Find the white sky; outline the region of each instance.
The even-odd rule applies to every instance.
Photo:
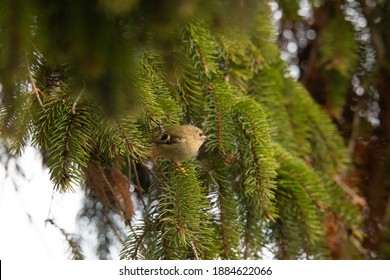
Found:
[[[27,259],[52,260],[57,260],[68,259],[68,247],[64,237],[58,229],[49,224],[45,225],[44,221],[48,218],[53,219],[57,225],[64,229],[69,233],[76,233],[76,215],[81,206],[82,197],[81,192],[72,193],[60,194],[55,192],[53,196],[53,185],[49,179],[48,170],[42,168],[42,159],[37,151],[30,147],[26,149],[19,162],[22,169],[26,175],[26,179],[17,175],[14,164],[10,164],[8,172],[8,176],[6,176],[4,166],[0,165],[0,259],[14,259],[23,260]],[[14,181],[19,188],[16,192]]]

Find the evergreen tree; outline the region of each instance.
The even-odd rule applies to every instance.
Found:
[[[299,1],[205,1],[156,1],[146,0],[92,1],[2,0],[0,15],[0,82],[1,86],[0,137],[6,155],[20,155],[30,142],[42,153],[56,192],[86,192],[86,202],[81,216],[94,223],[101,236],[98,247],[100,258],[108,258],[109,236],[116,236],[124,242],[120,257],[126,259],[260,259],[269,251],[277,259],[324,258],[364,258],[362,203],[355,203],[357,195],[349,185],[354,166],[342,135],[339,120],[348,101],[348,84],[358,68],[359,59],[357,33],[348,17],[348,1],[329,1],[307,4],[315,12],[324,9],[331,11],[318,32],[316,50],[317,60],[308,66],[322,68],[307,74],[302,67],[301,82],[292,78],[287,64],[280,56],[271,7],[279,7],[285,16],[279,23],[285,31],[296,22],[302,22],[301,30],[307,31],[311,20],[299,18]],[[178,171],[172,162],[160,160],[152,168],[149,159],[152,139],[157,133],[175,124],[190,124],[202,127],[209,140],[202,148],[198,158],[181,164],[187,173]],[[315,74],[320,76],[322,96],[316,95]],[[72,238],[72,252],[78,258],[83,257]],[[126,227],[126,238],[122,237],[123,226],[118,224],[118,213]],[[383,1],[382,6],[389,9],[389,1]],[[306,87],[315,93],[313,99]]]

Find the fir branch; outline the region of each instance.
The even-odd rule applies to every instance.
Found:
[[[348,153],[341,137],[338,133],[336,128],[328,117],[313,100],[308,93],[302,86],[295,82],[292,86],[292,92],[286,96],[291,106],[289,108],[289,114],[293,121],[297,137],[305,137],[301,139],[310,145],[310,154],[307,155],[311,160],[310,164],[331,178],[336,173],[340,173],[344,172],[349,162]]]
[[[137,85],[138,93],[142,111],[143,121],[149,129],[162,125],[167,125],[176,124],[181,115],[181,112],[178,108],[177,104],[172,97],[165,78],[161,69],[162,62],[156,52],[145,52],[140,59],[140,64],[138,70],[138,76],[139,78],[136,83]]]
[[[296,246],[297,251],[289,250],[290,257],[294,258],[300,255],[299,250],[303,249],[308,255],[315,255],[324,251],[325,245],[325,234],[322,222],[321,213],[315,207],[315,205],[306,191],[299,182],[293,180],[292,177],[284,172],[279,171],[278,192],[277,197],[279,200],[282,195],[286,196],[284,200],[277,201],[281,220],[284,220],[284,234],[288,244],[293,248],[292,243],[298,242]],[[287,224],[288,219],[296,221]],[[299,232],[300,238],[296,238],[296,232]],[[288,212],[285,208],[291,209]]]
[[[4,133],[4,138],[10,140],[10,150],[17,155],[20,156],[30,139],[33,128],[32,122],[35,116],[35,112],[34,101],[35,97],[31,95],[27,95],[22,93],[17,95],[14,101],[15,105],[20,109],[13,112],[12,116],[7,116],[7,112],[4,107],[4,117],[8,117],[8,121],[4,120],[3,127],[2,129]]]
[[[233,120],[231,116],[232,114],[233,94],[234,90],[228,86],[225,81],[220,78],[216,78],[210,85],[206,97],[205,112],[207,117],[203,120],[203,128],[209,140],[207,143],[207,149],[211,151],[217,150],[221,155],[225,155],[229,153],[233,153],[236,149],[235,143],[236,133],[236,128]]]
[[[216,225],[218,235],[218,239],[221,244],[222,251],[219,256],[224,259],[238,259],[239,257],[241,232],[242,232],[242,226],[240,222],[239,211],[239,206],[237,196],[232,185],[232,175],[226,167],[225,160],[219,157],[215,157],[214,159],[209,161],[207,165],[203,167],[205,171],[203,180],[210,191],[209,198],[213,215],[213,219]]]
[[[321,32],[319,35],[319,60],[323,67],[328,71],[334,69],[344,77],[348,77],[351,72],[356,66],[358,59],[358,44],[356,40],[354,40],[355,32],[352,23],[346,20],[345,19],[340,10],[330,21]],[[339,32],[335,32],[336,29]]]
[[[277,165],[274,158],[268,126],[265,114],[261,106],[252,100],[247,99],[237,102],[234,108],[236,115],[236,119],[240,127],[243,136],[240,140],[239,146],[241,157],[241,161],[244,167],[244,185],[246,195],[258,199],[262,209],[262,213],[271,219],[276,214],[273,202],[273,193],[275,188],[274,181]]]
[[[358,64],[358,43],[355,39],[356,35],[351,22],[347,21],[341,11],[337,11],[335,15],[331,17],[329,23],[320,31],[318,38],[318,60],[324,76],[327,96],[325,107],[327,111],[335,117],[338,118],[343,111],[344,106],[347,101],[349,83],[351,74],[355,71]]]
[[[252,41],[259,51],[264,60],[265,65],[274,63],[280,60],[280,50],[276,42],[277,35],[271,14],[268,12],[269,8],[268,4],[265,2],[261,2],[254,11],[255,14],[253,15],[254,19],[253,31],[251,32],[252,36]]]
[[[182,259],[189,258],[192,254],[192,258],[211,258],[207,255],[212,252],[214,240],[214,233],[210,223],[210,218],[207,212],[209,205],[201,188],[193,166],[189,164],[181,164],[187,171],[188,175],[183,175],[179,170],[172,170],[173,165],[165,166],[164,170],[159,170],[160,178],[163,184],[160,186],[161,194],[158,196],[159,202],[157,209],[160,214],[160,222],[162,229],[162,244],[166,253],[166,258],[173,259],[178,258]]]
[[[183,68],[179,76],[178,81],[178,98],[186,119],[187,123],[193,122],[197,123],[199,118],[204,115],[204,106],[205,102],[204,87],[203,82],[200,78],[197,71],[194,66],[194,62],[190,60],[190,59],[184,51],[179,52],[180,59],[183,63]]]
[[[145,163],[149,155],[151,147],[150,140],[151,136],[145,132],[131,115],[127,115],[119,118],[112,122],[110,121],[103,121],[98,128],[96,140],[96,147],[97,151],[95,154],[96,160],[108,167],[113,166],[123,167],[129,158],[133,159],[137,162],[141,163]]]
[[[294,177],[294,180],[302,186],[308,196],[313,202],[313,206],[317,207],[319,211],[324,211],[328,208],[330,208],[331,203],[331,199],[325,184],[326,180],[319,175],[316,171],[300,158],[294,156],[283,148],[282,146],[275,144],[273,145],[274,149],[276,158],[279,164],[279,169],[278,167],[277,172],[281,171]]]
[[[253,100],[247,98],[243,98],[234,105],[235,119],[239,127],[238,136],[238,143],[240,158],[241,171],[239,195],[241,201],[243,221],[245,225],[244,238],[244,255],[246,258],[257,255],[261,251],[262,245],[262,232],[266,221],[273,220],[278,216],[275,201],[275,181],[277,164],[274,158],[273,149],[269,133],[269,129],[264,112],[260,105]]]
[[[288,116],[288,121],[289,125],[292,129],[292,133],[294,140],[291,140],[292,143],[290,144],[283,142],[283,147],[287,149],[291,153],[298,156],[303,159],[311,158],[312,148],[310,142],[310,126],[306,124],[309,120],[307,114],[308,110],[312,110],[314,108],[302,106],[299,106],[300,101],[296,100],[299,93],[309,95],[300,84],[291,78],[289,78],[284,80],[284,88],[282,97],[284,100],[283,102],[285,110]]]
[[[33,137],[33,142],[40,145],[42,149],[48,152],[48,160],[47,164],[50,171],[50,177],[53,181],[55,185],[55,189],[61,191],[73,190],[72,183],[79,183],[85,178],[82,169],[87,167],[93,149],[94,137],[94,131],[96,118],[92,107],[86,103],[79,104],[76,114],[72,114],[71,107],[67,94],[62,92],[53,92],[44,105],[43,109],[39,114],[38,119],[35,124],[36,128]]]
[[[188,123],[192,122],[197,123],[201,123],[200,116],[204,116],[205,92],[209,85],[209,81],[218,73],[217,58],[217,44],[214,37],[206,25],[202,22],[198,21],[194,21],[185,26],[182,30],[181,37],[182,46],[179,50],[179,59],[182,63],[182,67],[178,82],[179,96],[179,100],[181,103]]]
[[[143,134],[139,127],[131,117],[126,118],[116,122],[117,128],[118,126],[118,131],[123,142],[122,144],[125,148],[125,154],[136,159],[143,164],[146,160],[151,149],[151,146],[147,144],[149,142]]]
[[[201,79],[206,78],[210,78],[217,73],[217,69],[218,69],[216,61],[217,61],[217,44],[215,38],[210,31],[209,27],[203,22],[199,21],[193,21],[185,26],[182,31],[181,35],[181,39],[185,44],[186,52],[191,58],[194,63],[195,69],[197,69]]]
[[[280,244],[288,244],[288,250],[281,248],[284,257],[294,258],[303,253],[298,251],[303,248],[306,254],[321,257],[325,246],[325,232],[322,224],[324,220],[323,215],[331,209],[331,200],[328,191],[323,183],[321,178],[300,159],[293,156],[279,146],[274,146],[277,158],[280,165],[277,171],[278,172],[276,197],[281,221],[276,224],[276,232],[280,232],[281,236],[277,240],[287,239]],[[296,232],[302,237],[297,239]]]
[[[293,112],[291,109],[291,103],[289,97],[294,98],[293,95],[294,84],[283,76],[283,70],[285,66],[278,63],[274,63],[269,67],[265,67],[256,75],[252,79],[249,84],[249,95],[251,96],[262,105],[266,113],[270,128],[270,132],[273,140],[280,144],[291,153],[305,158],[310,152],[310,146],[305,137],[307,134],[307,125],[301,121],[299,122],[295,120],[301,120],[301,114],[305,116],[306,112],[297,107]]]
[[[352,230],[358,232],[362,235],[364,234],[361,231],[363,223],[363,218],[361,214],[361,208],[359,205],[351,203],[351,198],[339,185],[335,183],[330,182],[326,185],[329,196],[333,198],[331,201],[331,207],[333,214],[338,216],[338,220],[343,223],[343,226]]]
[[[142,254],[142,248],[144,244],[146,241],[144,240],[147,233],[147,230],[145,226],[143,221],[137,221],[135,226],[130,226],[130,232],[124,242],[119,257],[122,260],[126,259],[127,260],[132,260],[143,259],[144,257]]]
[[[229,28],[222,34],[217,34],[217,39],[220,46],[219,57],[219,68],[223,71],[226,81],[236,86],[244,92],[248,90],[248,83],[258,72],[264,65],[264,59],[260,51],[252,41],[249,34],[240,32],[233,28]]]

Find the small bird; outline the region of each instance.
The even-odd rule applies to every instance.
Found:
[[[156,162],[157,158],[162,158],[170,160],[174,162],[179,169],[183,170],[180,166],[180,162],[188,160],[196,156],[199,149],[205,141],[206,137],[201,129],[195,126],[187,125],[177,125],[170,128],[165,132],[161,134],[153,140],[153,144],[151,156],[153,162]]]

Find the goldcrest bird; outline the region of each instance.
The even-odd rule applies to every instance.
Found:
[[[199,149],[205,141],[206,137],[201,129],[195,126],[187,125],[178,125],[170,128],[165,132],[160,135],[153,140],[152,154],[151,158],[154,163],[156,162],[157,158],[162,158],[166,159],[171,160],[181,169],[179,163],[190,159],[196,156]]]

